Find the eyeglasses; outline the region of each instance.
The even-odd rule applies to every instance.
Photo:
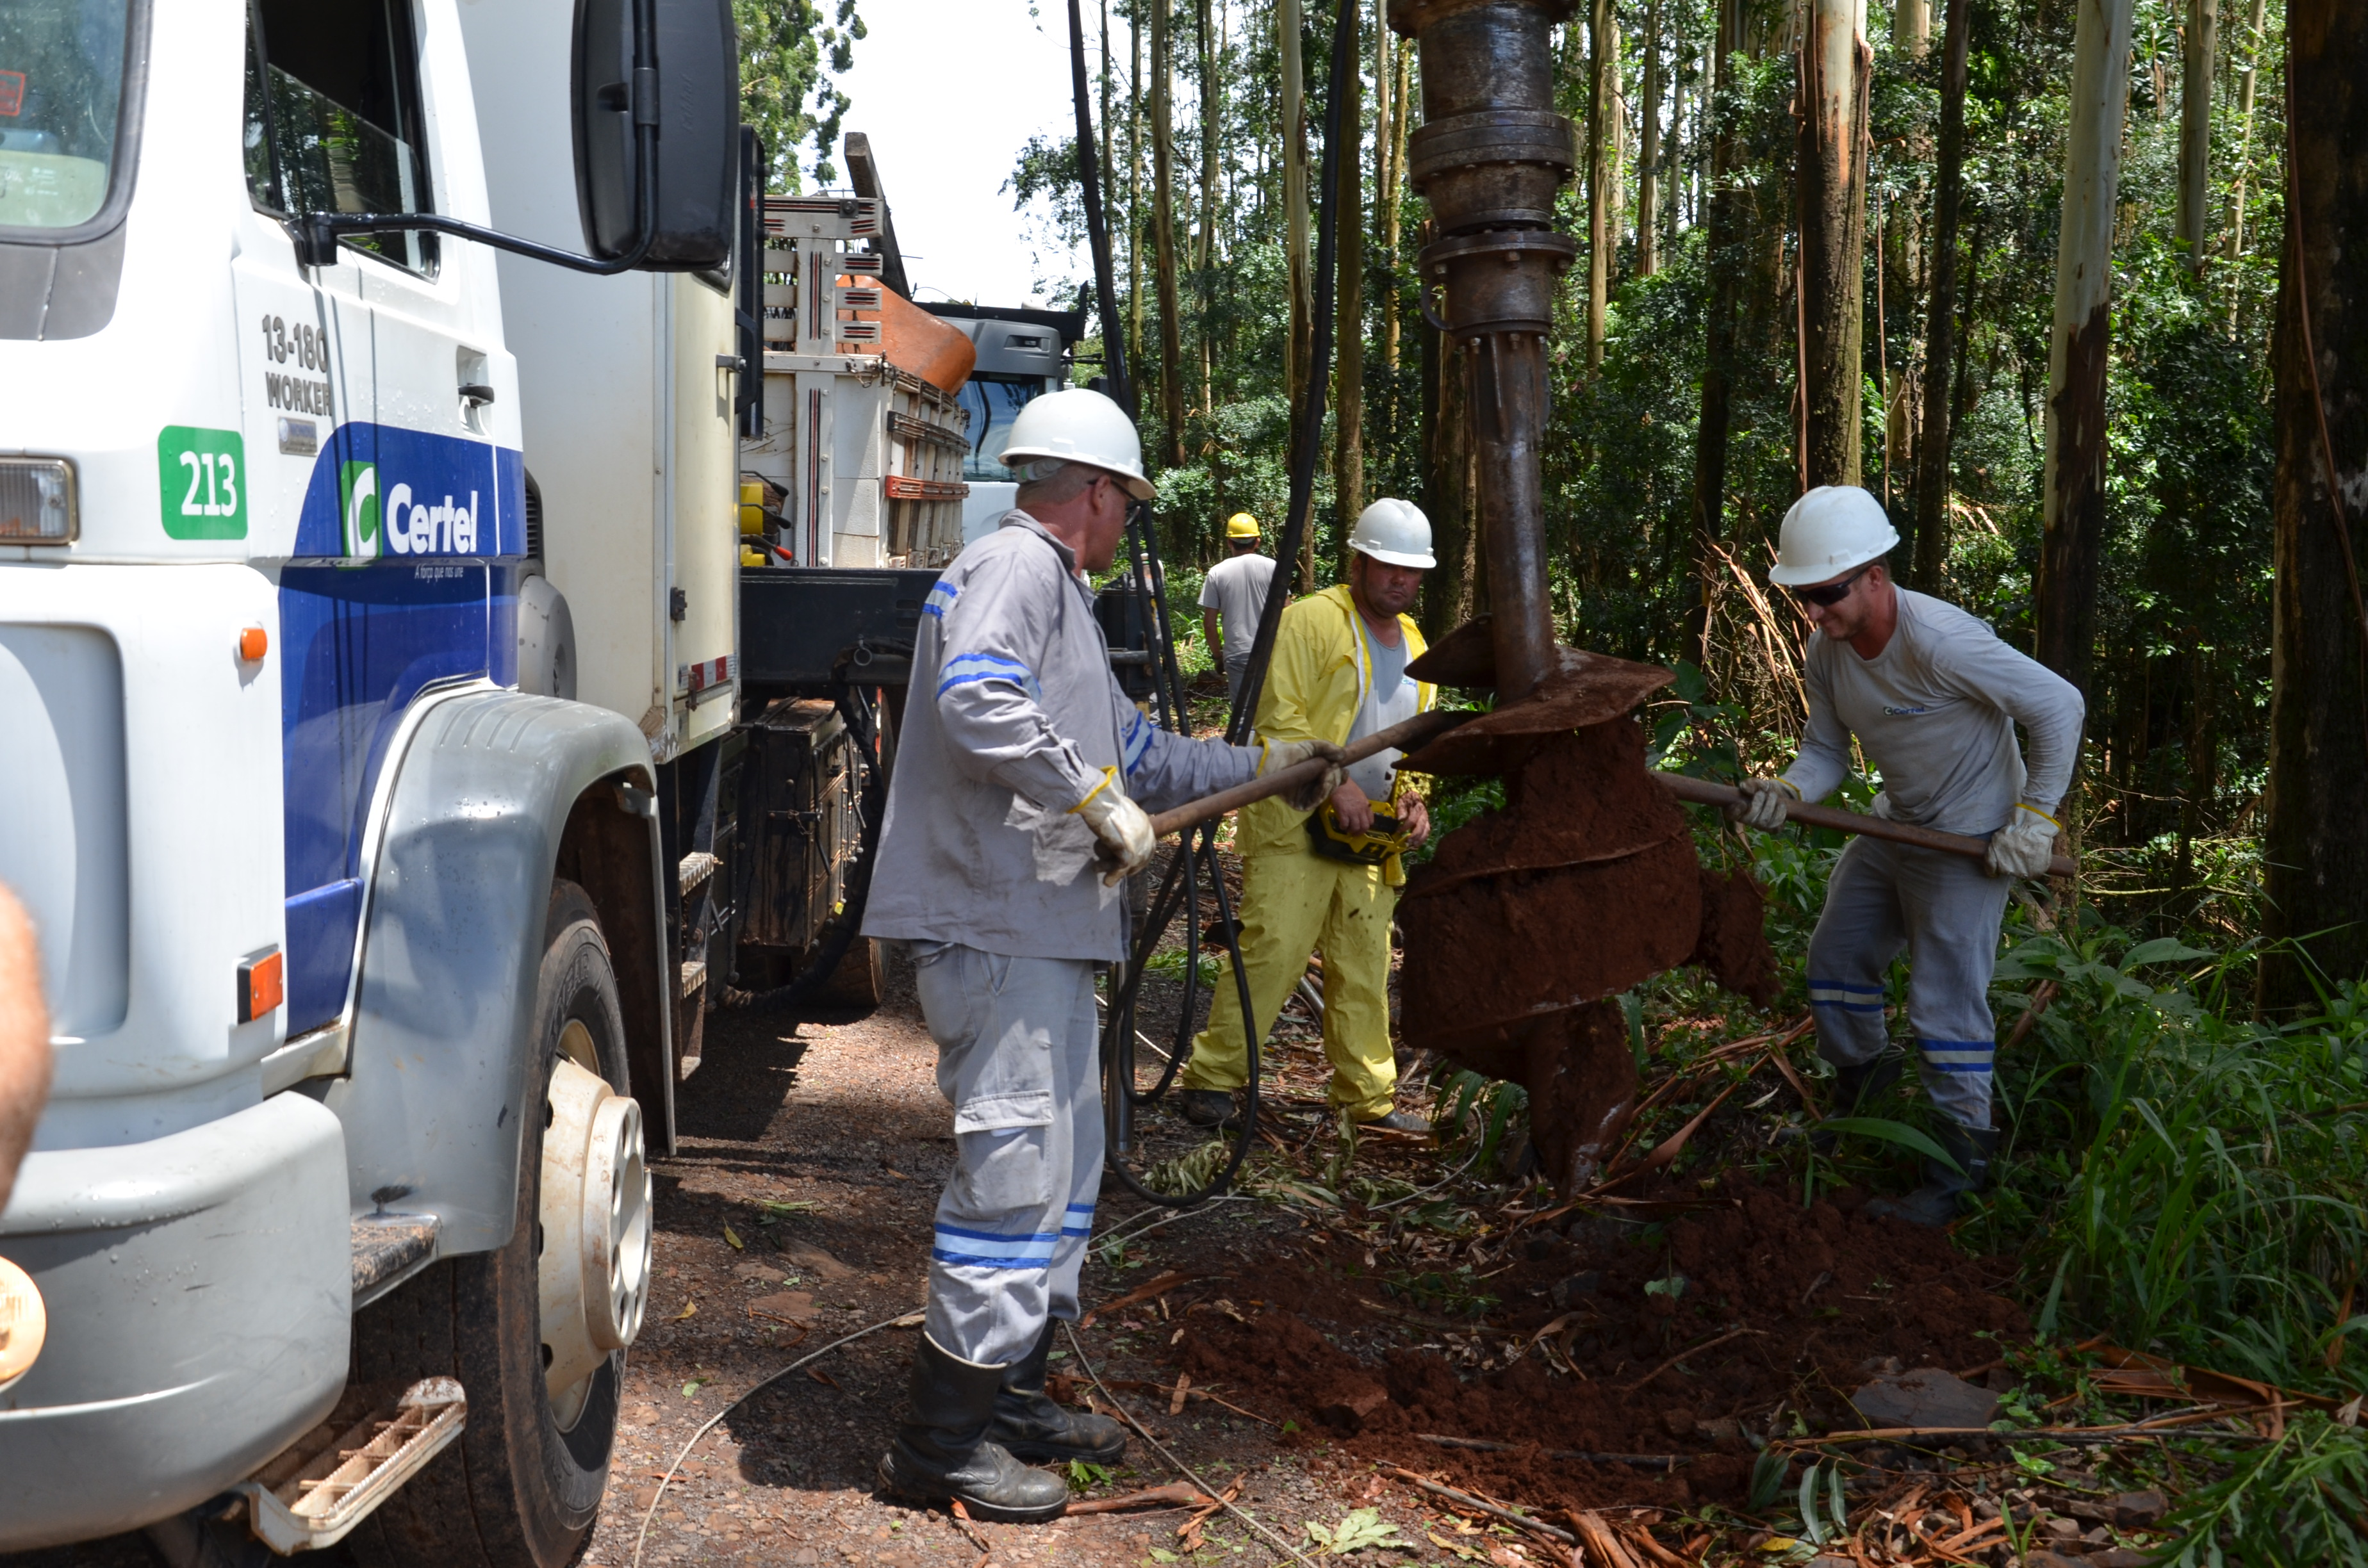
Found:
[[[1799,587],[1789,590],[1795,598],[1803,602],[1823,608],[1829,608],[1839,603],[1850,595],[1855,585],[1875,564],[1870,562],[1839,582],[1810,587]]]

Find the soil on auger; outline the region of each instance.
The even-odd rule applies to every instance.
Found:
[[[1704,963],[1722,983],[1766,1006],[1776,992],[1776,961],[1762,932],[1763,899],[1747,869],[1718,873],[1700,865],[1684,812],[1646,772],[1644,733],[1634,717],[1625,716],[1531,742],[1506,773],[1507,803],[1445,836],[1432,861],[1414,877],[1396,915],[1405,934],[1403,1038],[1408,1045],[1433,1049],[1487,1075],[1521,1083],[1531,1095],[1532,1131],[1548,1176],[1566,1191],[1599,1172],[1634,1112],[1636,1077],[1623,1019],[1610,998],[1659,971],[1689,962]]]

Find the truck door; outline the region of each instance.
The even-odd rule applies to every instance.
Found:
[[[522,551],[523,483],[513,437],[506,463],[496,454],[484,400],[461,393],[462,381],[497,400],[508,369],[479,347],[464,298],[479,274],[428,234],[368,236],[341,245],[338,264],[305,275],[286,245],[243,247],[236,287],[244,316],[248,450],[278,460],[266,482],[293,524],[280,575],[288,1028],[290,1036],[335,1020],[345,1006],[362,903],[362,832],[382,765],[411,703],[431,686],[474,677],[510,678],[515,637],[497,635],[493,560]],[[435,210],[421,93],[420,30],[409,0],[259,0],[251,8],[249,173],[257,205],[271,212]]]

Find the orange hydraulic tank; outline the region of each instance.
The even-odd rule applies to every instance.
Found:
[[[892,365],[951,393],[958,391],[968,379],[977,360],[975,346],[965,334],[884,287],[879,287],[882,351]],[[843,276],[837,282],[844,289],[860,280]],[[858,310],[856,319],[864,319],[873,312]]]

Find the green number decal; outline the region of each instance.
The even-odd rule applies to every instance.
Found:
[[[176,540],[243,540],[247,534],[246,478],[242,437],[237,432],[188,426],[164,426],[157,443],[163,526],[167,536]]]

